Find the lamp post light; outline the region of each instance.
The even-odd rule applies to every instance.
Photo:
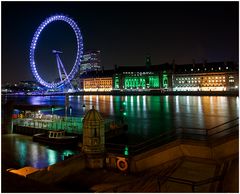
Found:
[[[51,106],[52,116],[54,113],[54,106]]]
[[[70,128],[73,127],[72,124],[72,106],[70,104],[69,109],[69,111],[71,120],[71,124]]]
[[[54,122],[53,124],[54,120],[53,118],[54,110],[54,106],[51,106],[51,110],[52,116],[51,114],[52,122],[52,129],[54,124]]]
[[[124,100],[122,103],[122,107],[120,109],[121,114],[122,112],[121,119],[122,125],[124,123],[124,119],[127,114],[125,110],[126,103]]]
[[[125,145],[124,152],[124,156],[127,157],[129,156],[129,150],[127,145]]]
[[[72,115],[72,106],[69,106],[70,116]]]
[[[124,110],[124,108],[122,108],[120,109],[121,115],[121,123],[123,124],[124,123],[124,119],[127,114]]]
[[[86,107],[86,105],[84,104],[82,105],[83,111],[83,115],[85,115]]]

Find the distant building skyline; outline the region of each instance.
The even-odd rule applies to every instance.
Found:
[[[84,73],[85,72],[97,70],[100,70],[101,68],[101,54],[100,50],[88,50],[84,52],[83,55],[80,67],[80,74]]]

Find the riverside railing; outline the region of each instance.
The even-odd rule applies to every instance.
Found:
[[[69,133],[78,134],[82,134],[82,118],[80,117],[64,117],[56,116],[58,117],[48,118],[21,118],[13,119],[13,125],[15,125],[25,127],[42,129],[49,130],[64,130]],[[113,120],[106,119],[105,122],[105,129],[108,130],[109,130],[111,121]]]
[[[66,117],[68,118],[60,117],[62,118],[50,119],[44,119],[26,118],[22,118],[15,119],[13,120],[13,124],[15,125],[32,128],[39,128],[49,130],[65,130],[68,132],[72,133],[81,134],[82,132],[82,123],[81,118],[73,117]]]
[[[204,187],[208,186],[211,187],[212,183],[218,183],[222,181],[223,180],[223,176],[217,176],[209,178],[204,180],[198,181],[193,181],[185,179],[178,178],[166,176],[158,176],[157,178],[158,188],[158,192],[168,192],[168,189],[166,189],[164,190],[162,182],[165,182],[165,184],[168,182],[177,183],[175,184],[185,185],[189,186],[189,191],[186,192],[209,192],[209,188],[207,189],[202,187],[206,186]],[[215,187],[214,190],[217,190]],[[165,186],[166,188],[166,185]]]
[[[239,118],[238,117],[234,119],[209,129],[197,128],[180,128],[173,130],[168,131],[159,135],[159,136],[152,138],[149,139],[141,143],[134,145],[116,144],[110,143],[106,143],[106,147],[107,151],[111,152],[122,153],[123,155],[125,147],[128,146],[129,154],[130,155],[135,155],[143,152],[160,146],[170,142],[178,139],[181,140],[195,140],[203,142],[210,143],[214,140],[231,135],[238,135]]]

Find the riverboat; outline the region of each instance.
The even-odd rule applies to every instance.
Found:
[[[69,147],[78,146],[79,138],[78,136],[74,136],[66,135],[64,130],[51,130],[46,133],[42,133],[33,135],[33,141],[36,142],[42,143],[50,146],[54,146]]]

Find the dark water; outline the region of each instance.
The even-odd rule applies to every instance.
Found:
[[[239,107],[239,97],[207,96],[106,96],[88,95],[90,96],[69,96],[69,103],[73,108],[72,116],[78,117],[83,116],[85,111],[89,110],[93,106],[100,111],[104,118],[120,119],[122,116],[122,108],[126,114],[124,120],[128,123],[129,129],[128,133],[134,135],[140,136],[144,139],[150,138],[158,135],[165,131],[180,127],[192,128],[210,128],[238,117]],[[15,150],[14,151],[17,159],[22,166],[29,163],[33,166],[40,167],[51,164],[57,161],[61,160],[64,151],[55,151],[31,142],[31,140],[13,138],[7,137],[10,138]],[[65,96],[53,96],[49,97],[39,96],[30,96],[28,97],[8,97],[7,100],[13,100],[17,103],[22,104],[35,104],[64,106],[65,102]],[[56,110],[54,113],[60,115],[64,115],[64,109]],[[83,108],[82,104],[86,104],[86,108]]]
[[[208,96],[104,96],[91,95],[87,96],[69,96],[69,103],[73,108],[72,115],[76,117],[83,116],[84,112],[90,109],[94,105],[95,108],[100,111],[105,118],[111,118],[120,119],[122,115],[121,108],[126,112],[125,120],[129,126],[129,133],[140,135],[146,137],[151,137],[159,134],[164,131],[180,127],[210,128],[222,123],[226,122],[238,116],[239,105],[238,101],[238,97]],[[13,99],[16,103],[31,104],[42,104],[64,106],[65,102],[65,96],[59,96],[46,97],[38,96],[30,96],[28,97],[12,97],[7,99]],[[64,115],[64,109],[60,110],[56,110],[54,114]],[[85,104],[86,108],[81,107]]]
[[[32,137],[16,134],[9,134],[7,135],[2,135],[2,167],[3,169],[12,168],[18,168],[26,166],[30,166],[38,168],[43,168],[56,163],[56,162],[64,160],[64,156],[73,155],[80,153],[80,150],[76,149],[75,150],[71,149],[67,149],[57,150],[53,148],[46,146],[40,144],[35,142],[32,142]]]

